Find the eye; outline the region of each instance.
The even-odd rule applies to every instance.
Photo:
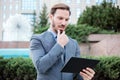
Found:
[[[69,19],[66,19],[67,22]]]
[[[64,18],[60,17],[57,19],[61,20]]]

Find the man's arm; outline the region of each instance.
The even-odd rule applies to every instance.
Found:
[[[58,44],[56,43],[51,49],[48,53],[46,53],[41,41],[36,37],[34,36],[35,37],[31,39],[30,44],[31,56],[33,63],[38,71],[41,73],[44,73],[54,65],[56,61],[60,58],[63,53],[64,49]]]
[[[80,72],[77,77],[78,79],[79,80],[91,80],[94,76],[95,73],[93,69],[89,68],[85,68],[87,69],[82,69],[84,70]],[[77,47],[76,52],[76,56],[79,57],[80,57],[80,48],[78,43],[76,42]]]

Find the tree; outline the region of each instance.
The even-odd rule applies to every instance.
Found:
[[[101,5],[97,5],[90,7],[86,7],[86,9],[83,13],[79,18],[77,24],[89,24],[91,26],[99,27],[103,29],[110,30],[114,30],[116,32],[120,31],[120,11],[119,7],[115,7],[111,2],[107,2],[104,0],[103,3],[99,4]]]
[[[35,26],[36,22],[36,13],[34,9],[33,18],[33,22],[32,20],[33,24],[32,24],[35,28],[36,24]]]
[[[40,13],[40,17],[39,15],[40,22],[37,24],[41,27],[45,27],[47,25],[48,21],[48,18],[47,7],[45,3],[44,5],[41,12]]]
[[[47,7],[45,3],[42,8],[42,12],[41,10],[39,17],[39,23],[37,20],[34,24],[34,28],[33,31],[34,33],[38,33],[42,31],[40,30],[43,30],[45,27],[45,30],[48,23],[48,18]],[[36,20],[36,19],[35,18],[35,20]]]

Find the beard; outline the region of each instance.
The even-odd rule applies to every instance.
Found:
[[[55,28],[56,24],[55,26],[55,22],[56,21],[52,20],[52,27],[56,34],[58,33],[57,29]],[[59,25],[58,26],[58,27],[62,27],[65,28],[65,25],[61,24]],[[60,35],[63,31],[64,30],[60,30]]]
[[[56,35],[58,32],[55,28],[55,23],[53,19],[52,24],[52,28],[54,32],[55,30]]]

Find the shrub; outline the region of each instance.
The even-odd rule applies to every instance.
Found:
[[[9,60],[2,58],[4,57],[0,57],[0,80],[5,80],[4,73],[3,73],[6,68],[5,67],[8,61]]]
[[[6,63],[2,64],[0,64],[1,65],[5,66],[4,67],[4,69],[2,70],[0,70],[2,72],[2,76],[1,80],[35,80],[36,76],[36,72],[32,62],[31,59],[27,58],[17,57],[19,58],[14,58],[4,59],[2,60]]]
[[[0,58],[0,80],[35,80],[36,76],[36,71],[30,58],[21,58],[23,57],[13,58],[5,59],[1,57]],[[94,57],[85,57],[87,58],[98,59],[100,60],[99,64],[95,67],[95,72],[96,72],[95,76],[93,80],[120,80],[120,57],[116,57],[112,56],[114,57],[96,57],[98,58]]]
[[[95,27],[85,24],[76,25],[72,24],[69,24],[66,29],[66,34],[74,39],[76,39],[79,43],[83,42],[87,42],[88,40],[87,39],[88,35],[96,33],[105,34],[103,33],[108,34],[114,34],[114,31],[109,31],[102,29],[98,28],[100,27]],[[36,34],[39,34],[47,30],[49,27],[48,26],[46,27],[42,27],[38,29],[34,30],[35,35]]]
[[[35,34],[39,34],[47,30],[49,27],[40,27],[35,29],[34,28],[34,32]]]
[[[77,25],[78,24],[88,24],[95,27],[100,27],[98,28],[104,29],[109,31],[114,30],[114,32],[120,32],[120,25],[119,27],[120,23],[120,16],[119,12],[120,14],[120,9],[118,5],[114,5],[114,4],[110,2],[105,2],[108,0],[104,0],[100,5],[94,5],[90,7],[86,7],[86,8],[83,13],[82,13],[78,19]]]
[[[94,80],[120,80],[120,57],[116,57],[112,56],[114,57],[102,57],[98,59],[100,59],[100,63],[96,66],[95,70],[96,72],[96,76],[95,74]]]
[[[68,28],[66,30],[66,34],[71,37],[75,39],[80,43],[81,42],[86,42],[87,40],[87,36],[90,34],[94,33],[98,33],[100,29],[99,28],[95,28],[86,24],[81,25],[83,24],[79,25],[68,25]]]

